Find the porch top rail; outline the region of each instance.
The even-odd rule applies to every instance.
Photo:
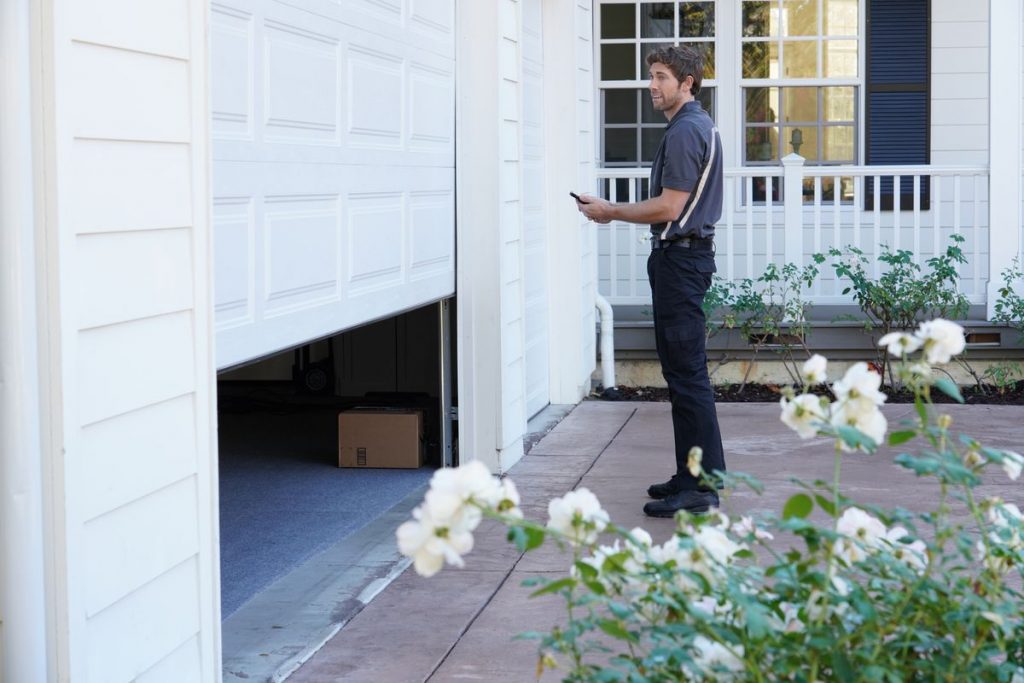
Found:
[[[988,175],[988,165],[801,165],[803,176],[816,177],[852,176],[857,177],[890,176],[898,175],[907,176],[955,176]],[[782,177],[785,173],[784,166],[744,166],[723,169],[724,177]],[[601,167],[596,170],[596,179],[618,179],[649,178],[651,168],[635,167]]]

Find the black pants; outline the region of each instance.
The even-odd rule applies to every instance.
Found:
[[[705,317],[702,307],[703,299],[716,269],[713,252],[674,247],[653,250],[648,260],[648,274],[653,296],[653,311],[657,351],[668,387],[672,406],[677,480],[684,489],[704,488],[687,470],[687,456],[693,445],[703,448],[702,466],[708,473],[725,470],[724,456],[714,400],[707,369],[705,342]]]

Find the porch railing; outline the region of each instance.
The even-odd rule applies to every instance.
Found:
[[[893,250],[908,249],[923,267],[929,258],[944,251],[952,233],[963,235],[966,263],[960,270],[960,288],[972,303],[985,303],[990,251],[988,223],[989,177],[987,166],[805,166],[801,157],[790,155],[780,167],[741,167],[724,171],[724,206],[716,232],[718,276],[729,279],[757,278],[769,262],[807,264],[815,253],[826,253],[830,247],[856,246],[863,251],[878,277],[881,265],[876,258],[884,244]],[[646,271],[649,227],[615,222],[598,227],[598,271],[600,292],[614,305],[651,303]],[[614,201],[637,201],[647,198],[649,169],[598,169],[598,194]],[[842,291],[846,283],[836,278],[828,258],[808,299],[815,304],[853,303]]]

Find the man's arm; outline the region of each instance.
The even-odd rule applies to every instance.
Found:
[[[641,224],[653,224],[674,221],[681,215],[691,192],[663,188],[661,195],[636,203],[612,203],[596,197],[584,196],[585,203],[577,201],[578,210],[590,219],[599,223],[607,223],[613,220],[617,220]]]

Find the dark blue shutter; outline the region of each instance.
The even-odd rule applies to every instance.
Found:
[[[926,164],[930,162],[930,0],[867,0],[867,19],[866,123],[865,128],[867,165]],[[900,195],[900,210],[909,210],[913,208],[912,178],[901,178]],[[891,210],[894,204],[892,179],[884,179],[881,184],[881,208]],[[921,177],[921,208],[927,208],[929,197],[928,178]],[[865,189],[867,206],[874,207],[874,183],[869,181]]]

